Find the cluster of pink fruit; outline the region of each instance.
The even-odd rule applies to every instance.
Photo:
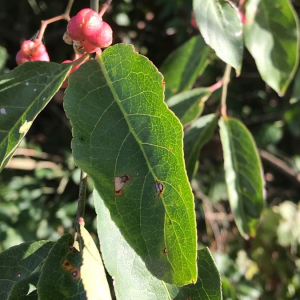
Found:
[[[85,52],[89,53],[93,53],[111,45],[112,41],[112,29],[106,22],[102,21],[100,14],[88,8],[81,10],[78,14],[70,19],[67,28],[67,36],[71,39],[70,43],[76,46],[74,48],[82,48],[81,55]],[[27,61],[50,61],[49,56],[43,43],[38,39],[34,40],[27,40],[22,43],[20,51],[16,54],[16,60],[18,65],[22,64]]]

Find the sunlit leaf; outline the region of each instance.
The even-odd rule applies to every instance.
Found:
[[[254,141],[251,134],[245,126],[238,120],[231,118],[223,118],[219,121],[221,140],[223,149],[224,157],[225,176],[227,187],[230,205],[234,215],[235,221],[240,232],[244,238],[252,237],[255,235],[258,222],[264,205],[263,188],[263,172],[258,152]]]
[[[190,182],[192,179],[194,174],[198,168],[198,161],[199,153],[201,149],[212,137],[215,129],[217,125],[218,118],[215,114],[211,114],[199,118],[199,119],[192,123],[192,124],[185,133],[184,138],[184,154],[187,172]]]
[[[80,270],[82,282],[84,286],[88,300],[111,300],[110,290],[107,281],[105,272],[100,254],[92,238],[89,233],[85,228],[83,224],[80,224],[80,233],[84,244],[82,254],[82,265]]]
[[[243,33],[242,24],[237,9],[233,7],[230,3],[224,0],[193,0],[193,6],[196,22],[205,41],[210,47],[214,49],[219,58],[236,69],[237,76],[240,74],[242,64],[243,46]]]
[[[246,3],[246,15],[248,22],[244,25],[245,37],[245,44],[251,54],[254,58],[260,74],[263,80],[277,92],[283,96],[292,79],[298,66],[299,56],[299,31],[298,18],[289,0],[248,0]]]
[[[82,256],[73,246],[74,239],[70,234],[66,234],[59,239],[54,245],[49,253],[43,266],[40,278],[37,287],[38,295],[40,300],[64,300],[68,299],[87,300],[83,286],[80,273],[80,268],[82,264]]]
[[[94,180],[95,187],[104,199],[113,219],[128,242],[142,258],[151,272],[167,282],[183,285],[196,280],[197,276],[196,255],[196,229],[193,197],[184,167],[182,138],[183,136],[182,127],[178,120],[168,108],[163,100],[163,87],[162,76],[148,59],[134,52],[131,45],[118,44],[106,49],[99,59],[88,61],[70,76],[65,98],[65,109],[73,127],[72,149],[76,164]],[[162,252],[167,247],[167,253]]]
[[[60,64],[44,62],[27,62],[12,70],[10,73],[0,76],[0,171],[4,168],[18,146],[29,129],[32,122],[46,105],[57,91],[67,75],[72,66],[69,64]]]
[[[43,260],[47,257],[48,253],[53,245],[53,243],[46,241],[41,241],[37,242],[24,243],[17,246],[12,247],[5,251],[0,254],[0,299],[4,300],[8,299],[10,293],[14,286],[27,278],[33,274],[39,266]]]
[[[171,53],[161,66],[160,69],[164,77],[165,83],[165,98],[168,99],[173,95],[189,89],[195,81],[197,77],[203,73],[206,67],[208,62],[207,58],[210,52],[210,48],[206,45],[201,35],[199,35],[192,38],[180,47]]]
[[[93,194],[98,221],[97,223],[99,236],[101,241],[101,249],[106,268],[115,281],[115,291],[118,300],[141,300],[145,299],[150,300],[168,300],[172,299],[181,300],[185,300],[189,299],[196,300],[222,300],[220,277],[217,268],[211,255],[208,249],[203,249],[198,251],[198,266],[199,272],[196,284],[191,284],[186,286],[180,287],[167,284],[153,276],[147,269],[145,263],[125,240],[120,231],[112,220],[109,212],[100,196],[95,190]]]

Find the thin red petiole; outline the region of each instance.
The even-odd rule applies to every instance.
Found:
[[[112,1],[113,0],[107,0],[103,5],[99,13],[99,16],[102,17],[110,5]]]
[[[45,30],[48,25],[49,24],[63,19],[69,22],[70,18],[70,11],[73,4],[74,0],[69,0],[67,7],[64,13],[61,15],[51,18],[47,20],[42,20],[41,22],[41,26],[38,37],[37,39],[41,41],[43,37]]]

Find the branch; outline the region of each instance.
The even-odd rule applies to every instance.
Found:
[[[226,66],[223,79],[223,85],[221,101],[221,115],[224,117],[228,116],[227,115],[227,108],[226,103],[227,95],[228,85],[230,81],[230,75],[232,67],[230,65],[226,64]]]
[[[81,170],[81,179],[79,189],[79,195],[77,211],[76,218],[74,226],[75,232],[77,232],[77,228],[78,220],[80,217],[84,217],[85,206],[86,202],[86,196],[87,178],[87,174],[85,173]]]
[[[259,153],[262,159],[273,166],[295,182],[295,183],[300,184],[300,173],[297,173],[296,171],[283,161],[264,150],[259,149]]]

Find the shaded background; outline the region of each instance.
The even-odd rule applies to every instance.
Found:
[[[242,239],[237,230],[228,204],[224,177],[222,151],[219,135],[216,130],[214,137],[201,151],[199,169],[193,184],[195,191],[199,246],[209,246],[214,254],[217,265],[222,275],[224,299],[300,299],[300,211],[299,207],[300,181],[300,97],[294,88],[298,83],[292,83],[285,97],[281,98],[261,80],[252,57],[245,50],[242,72],[240,78],[233,78],[229,86],[228,102],[228,114],[242,120],[253,134],[262,155],[266,182],[266,204],[257,237],[246,242]],[[8,167],[0,175],[0,252],[20,242],[41,239],[55,240],[65,232],[72,230],[77,207],[79,172],[73,161],[70,147],[71,139],[71,128],[63,109],[63,90],[60,90],[37,118]],[[132,43],[140,53],[147,56],[158,68],[170,53],[200,31],[190,25],[192,1],[174,0],[114,0],[104,19],[112,26],[114,33],[114,43]],[[13,0],[7,1],[1,0],[0,5],[0,69],[2,74],[16,67],[15,56],[22,42],[33,37],[39,29],[41,21],[63,13],[67,0]],[[45,34],[45,42],[51,61],[60,63],[73,57],[73,48],[63,42],[62,37],[67,24],[64,20],[48,25]],[[195,86],[210,86],[223,77],[224,63],[211,54],[209,65],[204,74],[198,78]],[[89,196],[86,212],[86,226],[96,239],[95,213],[92,200]],[[204,114],[214,112],[220,103],[220,91],[217,91],[206,104]],[[71,13],[71,17],[81,9],[89,6],[89,1],[75,1]],[[300,1],[292,1],[296,10],[300,10]],[[3,66],[1,62],[5,57],[7,63]],[[89,182],[89,193],[92,189],[92,182]]]

